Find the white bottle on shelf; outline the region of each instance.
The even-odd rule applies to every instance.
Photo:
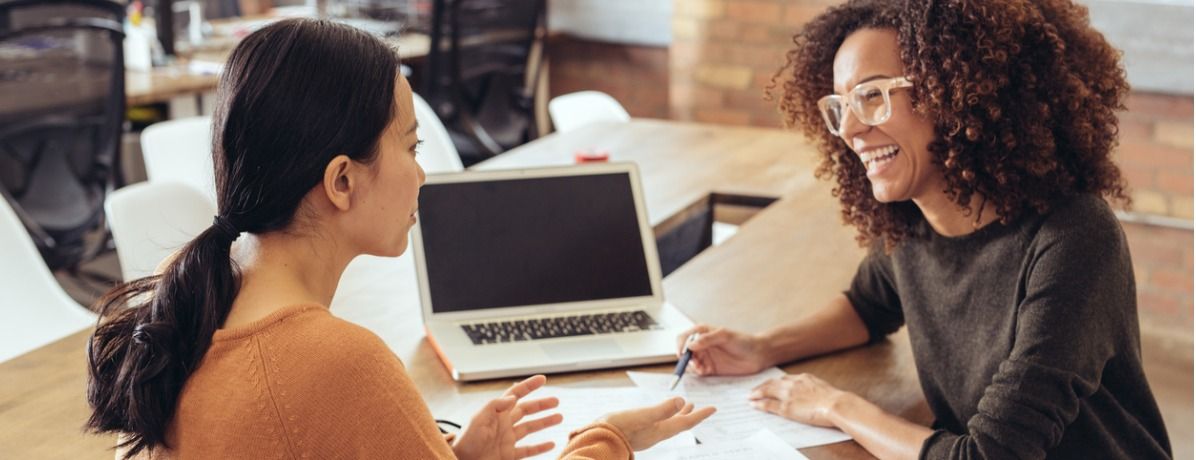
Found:
[[[148,24],[143,19],[143,3],[139,0],[133,0],[127,7],[128,12],[123,25],[125,36],[123,43],[124,65],[126,70],[139,71],[149,71],[152,67],[153,62],[152,37],[146,31],[145,26],[153,27],[152,23]]]
[[[149,71],[152,67],[152,51],[150,39],[145,33],[141,26],[134,26],[127,21],[124,25],[125,38],[123,44],[125,66],[126,70],[137,71]]]

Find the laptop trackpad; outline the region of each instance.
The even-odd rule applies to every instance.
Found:
[[[592,340],[586,340],[572,341],[547,345],[540,345],[543,351],[554,360],[569,362],[570,361],[583,361],[604,358],[608,359],[619,356],[624,352],[615,340],[608,339],[596,339]]]

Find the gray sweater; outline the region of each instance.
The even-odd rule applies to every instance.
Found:
[[[1042,459],[1170,458],[1171,449],[1162,419],[1142,369],[1133,272],[1124,233],[1108,205],[1097,196],[1083,195],[1062,201],[1044,217],[1031,213],[1006,226],[996,222],[962,237],[942,237],[923,222],[917,237],[905,241],[889,254],[874,248],[860,266],[847,295],[875,342],[907,324],[921,386],[935,418],[935,433],[922,445],[922,459]]]

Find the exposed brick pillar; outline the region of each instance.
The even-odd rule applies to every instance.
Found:
[[[1120,117],[1120,144],[1117,154],[1117,160],[1131,187],[1134,201],[1134,211],[1151,214],[1168,216],[1192,220],[1193,213],[1193,97],[1187,96],[1135,92],[1127,100],[1127,110]]]
[[[763,100],[763,91],[774,73],[782,66],[793,35],[802,25],[827,7],[838,2],[822,0],[674,0],[673,41],[670,51],[670,114],[675,119],[738,125],[780,126],[781,120],[774,104]]]

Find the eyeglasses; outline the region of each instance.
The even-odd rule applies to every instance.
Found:
[[[905,77],[896,77],[889,79],[868,81],[855,86],[847,95],[843,96],[831,94],[822,98],[818,101],[818,106],[830,132],[837,136],[841,136],[840,130],[846,117],[845,103],[862,123],[871,126],[876,126],[888,120],[892,113],[890,94],[891,89],[911,87],[913,84]]]

